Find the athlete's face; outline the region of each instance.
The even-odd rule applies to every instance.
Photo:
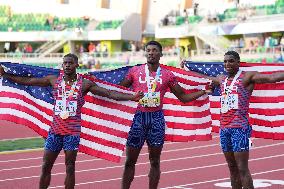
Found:
[[[224,65],[225,69],[229,75],[233,75],[237,73],[239,69],[239,67],[240,61],[237,59],[232,55],[225,55],[224,58]]]
[[[154,64],[159,63],[160,57],[162,56],[162,52],[160,50],[158,46],[154,45],[148,45],[145,50],[146,53],[147,63]]]
[[[72,74],[76,73],[76,68],[79,66],[77,62],[75,62],[75,60],[71,57],[64,57],[63,60],[62,68],[63,67],[64,74],[68,75],[72,75]]]

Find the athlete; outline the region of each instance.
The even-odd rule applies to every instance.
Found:
[[[216,77],[210,77],[203,75],[205,77],[212,80],[214,84],[220,86],[221,90],[221,107],[220,130],[220,139],[221,147],[228,165],[230,173],[231,183],[232,189],[253,189],[254,187],[248,164],[249,156],[249,150],[251,143],[250,138],[252,129],[249,123],[249,116],[248,114],[250,97],[253,91],[255,84],[260,83],[275,83],[284,80],[284,73],[282,72],[270,74],[264,74],[249,71],[245,72],[240,70],[240,57],[238,53],[234,51],[227,51],[224,56],[224,66],[228,76],[220,75]],[[180,66],[184,68],[184,60]]]
[[[186,94],[182,88],[178,83],[173,73],[166,69],[160,67],[160,58],[162,55],[162,48],[161,44],[155,41],[150,41],[145,46],[145,48],[147,63],[143,65],[136,66],[130,69],[128,73],[120,85],[127,87],[133,86],[134,91],[142,90],[145,95],[139,102],[136,113],[134,117],[127,141],[126,150],[126,160],[122,180],[121,189],[129,189],[132,181],[133,181],[135,173],[135,165],[142,147],[145,141],[147,142],[149,155],[150,165],[151,166],[149,174],[149,189],[157,189],[160,178],[160,157],[164,143],[165,131],[165,121],[162,108],[164,96],[168,88],[181,102],[189,102],[194,100],[203,95],[211,92],[211,90],[201,90],[194,93]]]
[[[84,103],[84,97],[89,91],[96,95],[106,97],[117,100],[133,100],[138,101],[143,95],[143,93],[138,92],[134,95],[121,93],[104,89],[90,81],[82,78],[82,75],[76,73],[76,69],[79,65],[77,56],[73,54],[66,54],[63,59],[63,72],[60,73],[59,77],[55,75],[49,75],[43,78],[21,77],[6,73],[5,72],[2,66],[0,66],[0,75],[14,82],[24,85],[30,85],[46,87],[51,85],[53,88],[53,96],[55,101],[54,106],[53,121],[49,131],[48,136],[45,142],[43,161],[42,170],[40,178],[39,187],[41,189],[46,189],[50,185],[51,175],[51,171],[55,161],[62,149],[64,150],[65,154],[66,175],[65,180],[65,189],[73,189],[75,185],[75,163],[77,155],[80,138],[81,125],[81,108]]]

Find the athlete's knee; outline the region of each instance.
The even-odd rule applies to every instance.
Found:
[[[227,163],[229,168],[233,170],[235,169],[238,170],[238,166],[236,162],[234,161],[228,161]]]
[[[53,164],[49,162],[43,162],[42,167],[42,173],[45,174],[51,174],[51,170],[53,166]]]
[[[127,158],[125,162],[125,167],[127,168],[131,168],[135,167],[136,161],[136,160],[129,158]]]
[[[152,168],[160,168],[160,158],[155,158],[151,157],[149,158],[150,160],[150,164]]]
[[[244,165],[240,165],[239,167],[238,165],[239,174],[242,176],[246,176],[249,172],[249,171],[248,167]]]
[[[75,173],[75,162],[73,161],[68,161],[64,164],[66,165],[66,173],[72,174]]]

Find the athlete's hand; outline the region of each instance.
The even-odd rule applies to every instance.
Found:
[[[180,63],[180,67],[183,68],[184,68],[184,66],[186,62],[186,60],[184,58]]]
[[[141,91],[137,91],[139,92],[136,92],[133,98],[133,101],[138,101],[142,98],[144,97],[144,93]]]
[[[2,65],[0,65],[0,77],[1,77],[5,74],[4,67],[3,69]]]
[[[209,94],[213,92],[215,86],[214,86],[213,82],[210,82],[207,86],[206,84],[205,90],[204,90],[206,94]]]

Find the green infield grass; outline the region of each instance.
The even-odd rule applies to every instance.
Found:
[[[42,148],[44,145],[44,139],[42,138],[36,137],[38,138],[17,139],[15,140],[4,140],[0,141],[0,152],[7,151],[24,150],[29,149]]]

